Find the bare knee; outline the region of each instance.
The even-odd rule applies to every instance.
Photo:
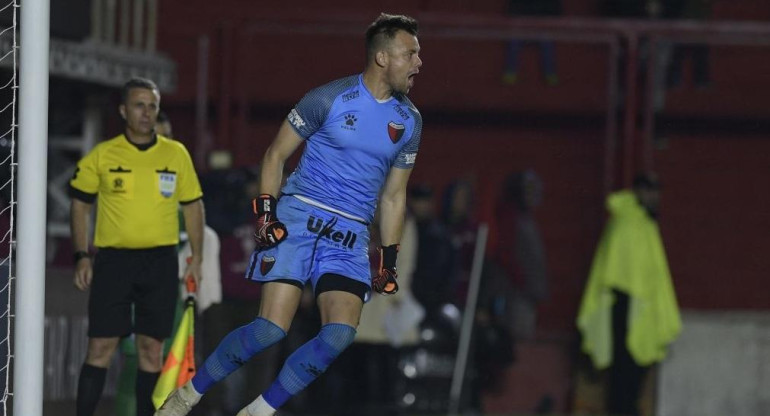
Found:
[[[86,363],[89,365],[102,368],[107,368],[109,365],[113,354],[116,349],[119,342],[119,338],[89,338],[86,359]]]
[[[137,334],[136,339],[136,343],[138,359],[138,365],[140,370],[148,372],[159,372],[162,367],[162,353],[163,341],[149,336]]]
[[[269,282],[263,285],[260,305],[259,316],[268,320],[287,332],[289,329],[302,296],[302,290],[296,286],[290,284],[279,282]]]
[[[333,323],[341,323],[346,324],[354,328],[358,327],[361,312],[363,305],[363,301],[356,295],[352,293],[341,291],[329,291],[321,293],[318,297],[318,303],[321,315],[322,324]]]

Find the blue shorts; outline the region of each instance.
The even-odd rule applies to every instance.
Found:
[[[303,287],[309,280],[315,292],[319,278],[325,274],[337,274],[363,283],[371,289],[371,272],[368,254],[369,242],[368,226],[360,222],[343,217],[335,213],[307,204],[292,196],[285,195],[278,200],[277,215],[287,228],[289,237],[275,247],[261,251],[255,251],[251,257],[246,277],[254,281],[265,282],[277,280],[295,280]]]

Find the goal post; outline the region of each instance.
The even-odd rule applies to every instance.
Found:
[[[42,416],[44,339],[46,216],[49,69],[49,28],[50,0],[24,0],[20,8],[20,64],[18,70],[19,78],[18,171],[18,216],[17,225],[15,314],[13,339],[14,371],[13,415]]]

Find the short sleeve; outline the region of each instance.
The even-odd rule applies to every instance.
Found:
[[[180,171],[179,186],[179,201],[183,204],[192,202],[202,197],[202,191],[196,171],[189,153],[183,144],[176,142],[182,155],[183,162]]]
[[[319,129],[328,115],[332,103],[332,99],[323,93],[322,88],[317,88],[306,94],[296,105],[290,112],[287,118],[289,122],[299,135],[305,139],[309,137]]]
[[[327,118],[336,99],[340,94],[352,87],[356,86],[359,79],[355,76],[351,76],[333,81],[310,91],[300,100],[290,112],[287,118],[290,124],[302,138],[306,139],[319,130]]]
[[[99,149],[98,147],[87,154],[78,162],[69,184],[73,191],[72,194],[76,196],[83,194],[94,196],[98,193],[99,187],[98,157]]]
[[[422,120],[420,113],[412,108],[411,111],[414,117],[414,126],[410,139],[398,153],[394,165],[395,168],[408,169],[413,168],[414,164],[415,164],[421,138]]]

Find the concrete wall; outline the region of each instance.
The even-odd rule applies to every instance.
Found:
[[[715,312],[711,313],[688,312],[683,315],[684,331],[672,347],[668,358],[661,368],[659,379],[657,416],[760,416],[770,414],[770,313]]]

